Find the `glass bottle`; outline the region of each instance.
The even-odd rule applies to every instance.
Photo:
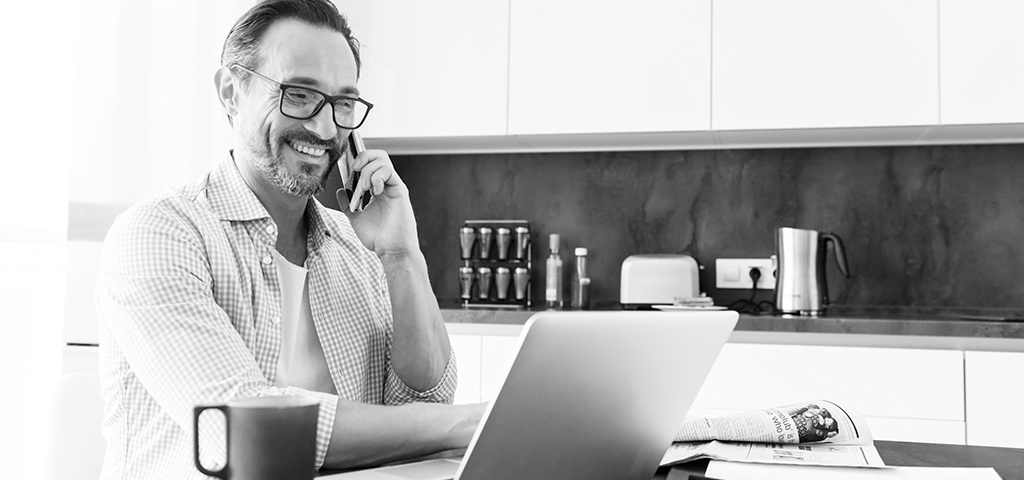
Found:
[[[571,282],[571,308],[576,310],[589,309],[590,293],[590,286],[591,280],[587,273],[587,248],[579,247],[575,249],[576,262],[575,269]]]
[[[549,235],[550,254],[546,261],[546,278],[545,299],[547,308],[560,309],[564,306],[563,289],[563,265],[559,250],[560,237],[558,233]]]

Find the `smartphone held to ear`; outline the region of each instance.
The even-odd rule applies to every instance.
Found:
[[[356,186],[360,178],[360,172],[351,170],[349,159],[344,157],[337,163],[337,167],[341,176],[343,188],[337,190],[336,195],[339,205],[343,211],[349,211]],[[353,159],[366,149],[363,140],[355,130],[349,134],[347,156]],[[369,205],[373,198],[369,189],[364,191],[362,196],[352,213],[357,213]]]

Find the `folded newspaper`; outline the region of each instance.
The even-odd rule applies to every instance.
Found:
[[[816,400],[809,402],[745,412],[715,418],[703,417],[688,417],[677,432],[674,442],[662,459],[661,465],[665,466],[701,459],[762,463],[833,466],[886,467],[872,443],[872,437],[866,422],[857,412],[830,401]]]

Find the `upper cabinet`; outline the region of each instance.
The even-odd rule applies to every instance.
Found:
[[[1017,25],[1024,16],[1024,2],[1017,0],[540,0],[395,0],[384,2],[338,0],[363,45],[364,65],[360,87],[365,97],[376,105],[362,131],[370,146],[396,154],[659,149],[746,148],[1024,142],[1024,30]]]
[[[508,124],[511,135],[622,132],[705,131],[710,130],[711,0],[685,1],[669,0],[605,1],[579,0],[512,0],[509,58]]]
[[[355,36],[361,43],[362,67],[359,85],[361,96],[375,105],[361,130],[366,137],[419,137],[497,135],[506,135],[507,101],[509,3],[501,0],[393,0],[385,2],[338,0],[336,4],[349,19]]]
[[[938,123],[938,60],[936,0],[839,0],[823,2],[819,0],[715,0],[713,4],[712,95],[712,128],[717,130],[780,129],[930,125]]]
[[[939,0],[939,40],[941,83],[941,124],[1019,123],[1024,121],[1024,27],[1024,2],[1017,0]]]

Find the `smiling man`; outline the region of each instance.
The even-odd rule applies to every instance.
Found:
[[[223,403],[235,398],[270,395],[299,395],[320,398],[316,465],[334,467],[374,464],[467,446],[483,411],[483,405],[450,406],[456,385],[456,361],[429,281],[407,188],[384,151],[367,150],[354,157],[345,155],[351,132],[365,122],[372,104],[358,97],[359,51],[346,20],[331,3],[320,0],[274,0],[260,3],[240,18],[227,37],[214,84],[235,135],[235,148],[203,179],[136,205],[117,219],[105,243],[97,297],[101,326],[101,372],[106,409],[104,432],[108,442],[103,479],[202,478],[192,462],[192,408],[198,404]],[[340,160],[345,170],[362,173],[345,214],[324,208],[313,196],[324,187],[328,173]],[[202,437],[201,450],[207,459],[224,449],[223,433]],[[366,190],[376,197],[366,208],[357,201]]]

